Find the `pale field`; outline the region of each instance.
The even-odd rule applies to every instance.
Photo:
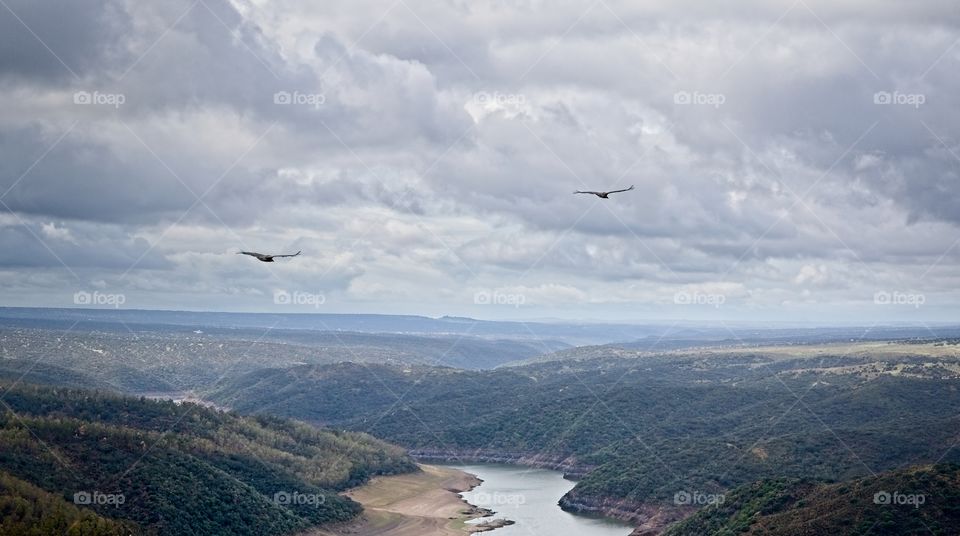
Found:
[[[310,531],[306,536],[375,536],[384,535],[407,536],[462,536],[470,532],[464,521],[477,516],[471,512],[472,508],[460,498],[457,492],[465,491],[479,484],[475,476],[459,471],[428,465],[421,465],[421,473],[376,478],[369,483],[345,494],[363,505],[365,510],[360,520],[335,529]]]
[[[834,343],[826,344],[798,345],[747,346],[724,348],[712,348],[700,350],[695,354],[702,355],[754,354],[760,353],[772,357],[781,356],[787,358],[832,356],[841,356],[845,355],[862,357],[867,356],[881,358],[888,358],[912,356],[920,356],[936,358],[943,358],[948,360],[960,358],[960,346],[954,345],[915,344],[891,343],[880,341],[870,341],[868,342]],[[692,355],[690,351],[678,351],[677,354]]]

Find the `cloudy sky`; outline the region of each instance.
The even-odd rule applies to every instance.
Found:
[[[136,308],[454,314],[484,318],[697,319],[836,321],[950,321],[957,317],[960,254],[960,12],[952,2],[859,0],[631,1],[605,0],[166,0],[0,0],[0,293],[3,305],[68,307],[89,304]],[[241,249],[304,254],[272,265],[234,254]],[[577,189],[611,189],[636,186],[608,200],[570,194]]]

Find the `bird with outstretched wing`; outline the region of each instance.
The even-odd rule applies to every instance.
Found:
[[[600,198],[605,199],[609,198],[610,193],[611,194],[629,191],[634,189],[633,184],[628,188],[618,190],[606,191],[575,191],[574,194],[590,194],[598,196]]]
[[[271,255],[254,252],[241,251],[236,254],[240,254],[252,256],[263,262],[274,262],[274,258],[294,257],[300,255],[301,250],[294,254],[279,254]]]

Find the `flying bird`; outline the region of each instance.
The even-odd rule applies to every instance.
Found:
[[[240,254],[252,256],[263,262],[274,262],[274,258],[293,257],[300,255],[301,250],[294,254],[270,255],[255,252],[241,251],[236,254]]]
[[[592,194],[604,199],[608,198],[610,194],[624,192],[629,191],[634,189],[633,184],[628,188],[619,190],[607,191],[575,191],[574,194]]]

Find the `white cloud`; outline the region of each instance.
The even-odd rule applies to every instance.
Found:
[[[728,295],[723,312],[761,318],[810,314],[807,305],[853,307],[874,288],[914,288],[947,297],[960,252],[952,246],[960,219],[957,162],[960,117],[950,98],[960,90],[955,39],[958,15],[943,3],[755,1],[733,7],[706,2],[436,2],[207,0],[199,6],[184,0],[147,5],[123,0],[50,4],[69,10],[70,30],[53,23],[48,6],[17,0],[9,5],[68,66],[67,70],[7,13],[0,13],[0,46],[17,52],[0,59],[0,99],[13,104],[0,120],[0,195],[13,214],[0,214],[1,284],[25,303],[52,305],[80,280],[130,289],[141,307],[182,302],[255,311],[275,288],[320,289],[343,310],[492,314],[463,301],[473,288],[528,294],[531,304],[516,315],[658,316],[676,291]],[[271,267],[242,261],[233,254],[238,248],[272,251],[304,249],[303,257]],[[74,104],[75,91],[117,92],[126,98],[121,107]],[[875,105],[879,91],[924,94],[923,106]],[[637,189],[608,200],[570,194],[575,189],[605,189],[632,185]],[[279,91],[323,98],[318,106],[274,103]],[[716,105],[677,102],[677,93],[709,96]]]

